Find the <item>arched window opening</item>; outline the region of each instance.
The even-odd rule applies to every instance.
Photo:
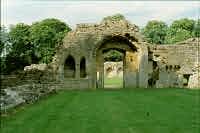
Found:
[[[64,71],[64,76],[67,78],[75,78],[75,71],[76,73],[75,66],[75,61],[73,57],[72,56],[68,56],[68,57],[65,62]]]
[[[81,78],[85,78],[87,76],[86,71],[86,62],[85,58],[82,58],[80,64],[80,76]]]

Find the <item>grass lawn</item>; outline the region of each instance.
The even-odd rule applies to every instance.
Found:
[[[80,91],[61,91],[57,94],[44,99],[32,105],[26,105],[23,107],[18,108],[16,113],[6,117],[1,118],[1,133],[200,133],[200,109],[199,105],[200,95],[200,91],[195,90],[177,89],[124,89],[122,90],[112,90]]]
[[[118,77],[106,78],[105,76],[104,83],[104,88],[123,88],[123,77]]]

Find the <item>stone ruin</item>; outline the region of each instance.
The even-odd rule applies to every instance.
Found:
[[[40,96],[58,89],[89,89],[104,88],[104,79],[105,75],[104,64],[104,53],[110,50],[117,50],[123,54],[122,68],[123,76],[123,88],[167,88],[171,87],[186,88],[200,88],[200,82],[199,84],[200,77],[199,73],[200,69],[199,61],[200,53],[199,38],[193,38],[176,44],[162,45],[157,45],[149,44],[143,40],[138,28],[136,25],[132,24],[124,18],[116,20],[106,18],[100,24],[78,24],[76,29],[67,33],[63,41],[63,45],[58,48],[52,62],[46,66],[45,64],[39,65],[33,65],[26,67],[22,76],[15,78],[17,86],[12,87],[8,87],[2,91],[1,89],[1,94],[3,98],[1,96],[1,107],[13,101],[12,98],[19,97],[15,105],[32,96],[34,96],[31,100],[37,99]],[[10,85],[9,80],[2,80],[2,85],[6,86]],[[6,96],[9,92],[12,97]],[[26,97],[27,93],[31,96]],[[5,101],[10,98],[12,100]],[[11,78],[11,79],[13,83],[13,78]],[[28,84],[28,88],[25,84]]]
[[[162,45],[155,45],[145,42],[139,32],[139,29],[136,25],[132,24],[125,19],[114,20],[110,19],[105,19],[99,24],[78,24],[76,29],[68,33],[64,39],[63,45],[58,50],[51,64],[54,73],[55,79],[61,83],[66,88],[75,89],[88,88],[92,89],[104,87],[104,77],[105,75],[103,54],[110,50],[117,50],[123,54],[123,88],[152,88],[175,87],[198,88],[199,87],[199,74],[198,76],[199,67],[195,69],[195,64],[198,64],[200,55],[199,48],[199,38],[193,38],[176,44]]]
[[[200,88],[199,80],[200,76],[199,74],[200,66],[199,68],[200,49],[199,42],[200,42],[199,38],[192,38],[185,41],[181,42],[180,42],[174,45],[163,45],[149,46],[149,58],[148,62],[149,66],[153,66],[150,70],[149,76],[151,77],[149,81],[149,85],[150,85],[157,88],[167,87],[188,88]]]
[[[89,88],[93,89],[98,88],[104,88],[104,58],[103,54],[110,50],[117,50],[123,54],[123,76],[124,88],[139,87],[144,87],[144,88],[148,86],[148,49],[147,45],[149,45],[143,41],[139,32],[139,28],[134,24],[130,24],[127,20],[123,19],[115,20],[105,19],[99,24],[79,24],[75,30],[68,33],[64,39],[63,45],[57,52],[53,60],[52,64],[53,70],[56,75],[56,80],[60,81],[63,84],[64,88]]]

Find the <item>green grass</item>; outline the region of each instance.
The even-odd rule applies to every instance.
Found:
[[[32,105],[27,105],[22,108],[18,108],[16,113],[9,116],[1,118],[1,133],[199,133],[200,129],[200,111],[199,107],[200,91],[195,91],[183,89],[124,89],[122,90],[112,90],[80,91],[61,91],[57,94],[42,100]]]
[[[110,78],[105,78],[104,81],[104,87],[107,88],[114,88],[112,87],[116,88],[115,87],[119,88],[123,88],[123,77],[114,77]]]

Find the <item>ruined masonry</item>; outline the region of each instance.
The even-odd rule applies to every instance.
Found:
[[[104,53],[114,49],[122,53],[123,61],[117,64],[121,67],[114,67],[111,69],[116,69],[116,74],[123,74],[123,88],[164,88],[169,87],[192,88],[200,88],[200,74],[199,76],[200,67],[199,63],[200,51],[199,47],[200,43],[198,38],[192,38],[183,42],[178,43],[175,45],[157,45],[149,44],[143,40],[139,32],[139,28],[135,25],[130,23],[123,18],[121,19],[110,19],[106,18],[99,24],[79,24],[75,30],[68,33],[64,39],[63,44],[58,48],[53,60],[50,64],[34,64],[25,67],[23,72],[13,76],[11,75],[1,75],[1,96],[0,103],[1,111],[5,111],[8,109],[24,103],[31,103],[51,93],[55,93],[59,89],[91,89],[104,88],[104,78],[109,75],[104,74],[110,71],[106,66],[110,66],[104,62]],[[106,69],[104,71],[104,64]]]
[[[198,64],[200,55],[199,48],[199,38],[192,38],[183,42],[178,43],[175,45],[152,45],[145,42],[139,32],[139,28],[135,25],[130,23],[125,19],[114,20],[104,18],[100,24],[78,24],[76,29],[68,33],[64,39],[63,45],[58,49],[51,65],[56,81],[62,84],[64,88],[75,89],[87,88],[92,89],[104,87],[104,61],[103,54],[112,49],[120,51],[123,55],[123,88],[149,88],[154,87],[158,88],[167,87],[177,87],[196,88],[200,87],[199,78],[200,80],[199,71],[199,64]]]

